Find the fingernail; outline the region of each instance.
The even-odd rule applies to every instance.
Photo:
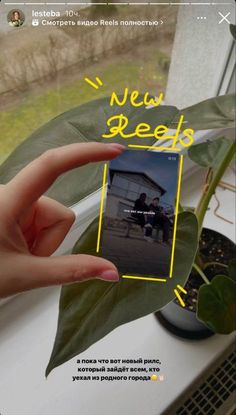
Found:
[[[106,270],[108,271],[104,271],[99,277],[99,279],[100,279],[108,281],[117,281],[119,280],[119,276],[117,272],[113,270]]]
[[[109,143],[110,146],[116,149],[120,150],[124,150],[125,148],[125,146],[121,144],[115,143]]]

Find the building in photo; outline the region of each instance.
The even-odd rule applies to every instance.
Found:
[[[166,192],[164,188],[145,173],[136,171],[127,171],[114,169],[110,169],[109,192],[109,203],[107,207],[106,212],[107,216],[111,218],[124,218],[128,216],[127,210],[133,209],[134,203],[139,197],[141,193],[146,193],[147,196],[146,203],[150,204],[153,198],[157,197],[161,198]]]

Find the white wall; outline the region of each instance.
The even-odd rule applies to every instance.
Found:
[[[233,41],[229,29],[229,24],[225,21],[219,24],[221,17],[219,11],[224,15],[230,12],[228,18],[231,23],[235,22],[235,6],[233,1],[231,5],[209,6],[181,6],[179,9],[175,40],[173,46],[172,57],[165,100],[167,104],[175,105],[180,109],[213,96],[217,95],[219,85],[226,63],[229,51]],[[196,18],[201,16],[207,18],[202,20]]]

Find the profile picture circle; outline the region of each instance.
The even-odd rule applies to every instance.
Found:
[[[23,12],[21,10],[17,9],[13,9],[8,13],[7,18],[8,22],[11,27],[18,27],[22,26],[25,20],[25,16]]]

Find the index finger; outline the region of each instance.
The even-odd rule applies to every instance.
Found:
[[[47,190],[57,178],[58,176],[67,171],[91,162],[107,160],[113,159],[123,151],[125,147],[116,143],[108,144],[91,142],[89,143],[72,144],[49,150],[44,153],[30,163],[17,174],[6,186],[9,195],[10,205],[8,201],[8,208],[16,214],[28,207],[47,191]]]

